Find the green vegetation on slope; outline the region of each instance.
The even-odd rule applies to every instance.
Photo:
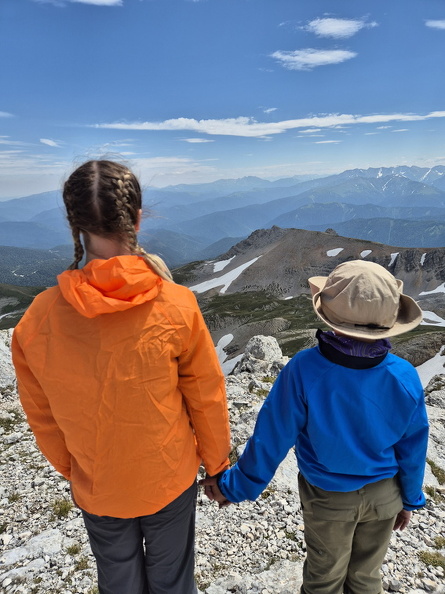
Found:
[[[211,331],[224,326],[225,321],[229,321],[237,326],[247,325],[262,322],[266,323],[278,318],[286,322],[286,329],[280,333],[279,341],[284,353],[290,356],[307,345],[307,331],[319,326],[317,319],[313,311],[310,296],[302,294],[291,299],[283,300],[269,294],[265,291],[253,291],[251,292],[223,295],[215,295],[209,298],[200,298],[200,305],[207,323]]]
[[[318,328],[325,330],[330,329],[318,319],[313,310],[311,297],[307,294],[302,294],[291,299],[280,299],[263,291],[254,291],[243,293],[216,295],[209,297],[198,296],[201,308],[207,323],[211,331],[231,325],[237,327],[261,322],[265,323],[277,318],[284,319],[287,323],[286,329],[275,334],[284,355],[292,356],[301,349],[308,347],[308,333]],[[418,341],[422,336],[434,333],[445,333],[445,328],[423,325],[408,333],[391,338],[391,344],[395,347]]]
[[[6,329],[14,327],[18,322],[36,295],[45,289],[45,287],[30,287],[9,285],[0,283],[0,329]]]

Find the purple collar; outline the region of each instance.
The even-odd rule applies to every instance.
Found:
[[[380,357],[386,355],[388,351],[392,348],[388,339],[378,339],[372,342],[366,342],[350,337],[337,335],[331,331],[317,331],[317,338],[327,344],[344,354],[358,357],[371,358]]]

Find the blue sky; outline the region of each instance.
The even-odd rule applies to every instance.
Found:
[[[195,183],[253,175],[270,179],[302,174],[329,174],[357,167],[404,165],[432,166],[445,163],[445,78],[442,61],[445,54],[445,1],[439,0],[146,0],[1,0],[0,5],[0,200],[58,188],[71,168],[88,158],[111,155],[127,160],[146,185],[162,186],[180,183]]]

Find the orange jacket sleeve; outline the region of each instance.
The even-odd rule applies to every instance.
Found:
[[[56,470],[69,480],[70,476],[70,454],[66,447],[64,436],[54,419],[49,403],[40,385],[28,365],[22,348],[19,342],[17,329],[13,334],[12,345],[12,355],[17,377],[19,397],[31,428],[36,439],[39,449]]]
[[[182,392],[195,433],[199,453],[203,461],[207,473],[212,476],[217,474],[229,466],[228,455],[230,451],[230,433],[224,376],[221,369],[213,342],[198,306],[192,314],[193,318],[190,326],[186,348],[179,358],[179,388]]]

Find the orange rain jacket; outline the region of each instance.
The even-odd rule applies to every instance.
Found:
[[[227,467],[230,444],[228,417],[224,380],[213,343],[193,294],[186,287],[163,281],[137,256],[120,256],[105,260],[92,260],[83,269],[63,272],[58,278],[59,285],[45,291],[37,296],[14,331],[12,348],[20,398],[39,447],[51,464],[71,482],[75,499],[80,507],[92,514],[126,518],[152,514],[161,509],[180,495],[193,483],[202,459],[208,475],[215,475]]]

